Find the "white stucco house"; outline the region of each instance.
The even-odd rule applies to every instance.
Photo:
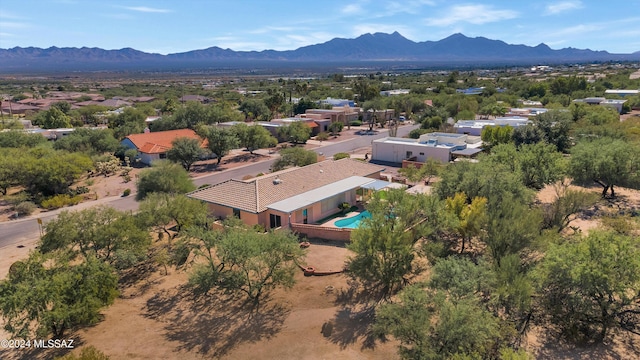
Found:
[[[393,163],[400,163],[404,160],[410,160],[420,162],[424,162],[429,159],[433,159],[443,162],[448,162],[452,160],[455,155],[459,155],[470,156],[482,151],[481,147],[482,143],[480,138],[476,136],[471,136],[464,134],[456,134],[435,132],[433,133],[424,134],[418,139],[412,139],[392,137],[388,137],[372,141],[372,160]]]

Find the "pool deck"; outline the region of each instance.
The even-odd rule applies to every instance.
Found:
[[[352,211],[348,213],[344,216],[339,216],[319,225],[319,226],[337,228],[341,228],[337,226],[336,227],[335,222],[355,216],[365,211],[364,207],[359,206],[359,210],[355,211]]]

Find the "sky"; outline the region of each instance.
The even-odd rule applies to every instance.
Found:
[[[0,48],[27,47],[99,47],[105,49],[119,49],[128,47],[147,52],[164,54],[182,52],[215,46],[237,50],[293,50],[303,46],[326,42],[334,38],[355,38],[363,34],[376,32],[391,33],[396,31],[412,41],[437,41],[455,33],[504,41],[510,44],[522,44],[533,46],[544,43],[554,49],[569,47],[623,53],[640,52],[640,0],[564,0],[556,1],[534,0],[492,0],[486,1],[422,0],[167,0],[0,0]]]

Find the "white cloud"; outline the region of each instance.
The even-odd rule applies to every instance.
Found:
[[[301,29],[299,27],[293,28],[295,27],[286,27],[270,26],[266,26],[264,27],[249,31],[249,33],[254,34],[264,34],[269,33],[275,31],[284,32],[288,32]]]
[[[552,35],[556,37],[562,37],[575,35],[579,35],[591,32],[595,32],[604,29],[604,26],[601,24],[582,24],[570,27],[562,29],[553,31]]]
[[[26,23],[18,22],[0,21],[0,28],[4,28],[21,29],[26,28],[30,26],[30,24]]]
[[[444,11],[442,16],[430,18],[426,19],[426,24],[432,26],[448,26],[465,22],[477,25],[516,18],[520,15],[518,12],[511,10],[494,9],[493,7],[480,4],[471,4],[467,5],[456,5]]]
[[[548,15],[555,15],[563,12],[582,8],[584,6],[580,0],[570,0],[568,1],[564,1],[557,3],[547,4],[545,13]]]
[[[423,6],[434,6],[436,5],[434,1],[424,0],[412,0],[410,1],[391,1],[386,4],[385,9],[385,13],[378,16],[380,17],[391,16],[400,13],[414,14],[418,14],[420,10]]]
[[[0,19],[10,19],[17,20],[24,19],[24,18],[13,13],[1,10],[0,11]]]
[[[136,7],[124,7],[125,9],[133,11],[149,13],[169,13],[173,11],[168,9],[154,8],[142,6],[138,6]]]
[[[339,11],[344,14],[354,14],[358,13],[362,11],[362,8],[360,4],[349,4],[345,6]]]

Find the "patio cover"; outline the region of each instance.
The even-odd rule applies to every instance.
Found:
[[[306,192],[274,203],[266,206],[266,208],[286,213],[291,213],[299,209],[311,206],[313,204],[347,191],[359,188],[366,184],[377,181],[375,179],[359,176],[352,176],[350,177],[312,190]]]
[[[466,156],[471,156],[476,154],[482,151],[484,149],[478,148],[466,148],[466,149],[454,151],[452,153],[453,155]]]
[[[377,191],[384,188],[389,187],[392,183],[387,181],[381,180],[375,180],[367,184],[361,186],[361,188],[373,190]]]

